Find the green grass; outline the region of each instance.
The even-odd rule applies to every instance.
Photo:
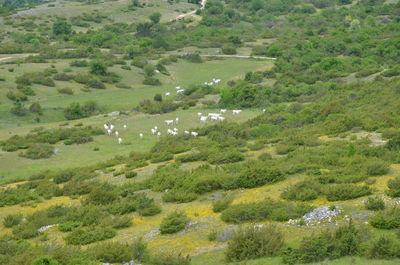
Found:
[[[163,82],[163,85],[157,87],[141,85],[141,82],[143,78],[141,70],[135,67],[128,71],[121,69],[119,65],[114,66],[109,68],[109,71],[116,72],[122,76],[122,82],[131,86],[131,89],[125,89],[117,88],[113,85],[107,85],[107,89],[103,90],[94,89],[90,92],[85,92],[79,91],[83,86],[74,82],[62,82],[56,81],[56,87],[49,87],[34,85],[33,88],[38,95],[29,98],[29,101],[24,103],[28,107],[33,102],[39,102],[44,110],[44,114],[41,118],[41,122],[46,123],[60,121],[64,120],[62,109],[73,102],[84,102],[90,100],[94,100],[108,112],[124,109],[130,109],[134,107],[143,99],[151,98],[157,93],[173,92],[175,86],[180,85],[184,87],[191,84],[201,84],[214,78],[220,78],[224,82],[242,75],[248,71],[270,67],[271,63],[267,61],[261,61],[249,59],[225,59],[227,60],[208,61],[201,64],[190,63],[182,60],[168,67],[171,73],[169,77],[163,76],[159,76]],[[14,81],[17,76],[24,72],[41,71],[53,65],[60,72],[69,65],[70,60],[59,60],[55,63],[37,64],[23,64],[19,66],[11,64],[0,67],[0,75],[7,80],[1,84],[5,87],[15,87]],[[0,129],[5,128],[11,128],[34,123],[32,116],[20,118],[10,114],[9,110],[13,103],[5,97],[8,89],[2,89],[0,93]],[[69,95],[59,94],[56,89],[64,87],[71,87],[74,91],[74,95]],[[73,72],[82,71],[82,69],[77,68],[73,68]],[[13,73],[8,72],[9,67],[15,69]]]
[[[104,117],[90,118],[73,122],[71,124],[82,122],[86,125],[91,124],[97,126],[102,127],[105,122],[110,121],[114,123],[122,138],[125,144],[118,145],[115,135],[110,137],[107,135],[94,137],[94,141],[86,144],[78,145],[65,145],[60,143],[56,145],[58,153],[47,159],[37,160],[32,160],[17,156],[20,151],[6,153],[2,151],[0,162],[0,175],[5,179],[25,178],[32,174],[48,169],[55,169],[84,166],[92,164],[109,159],[117,155],[125,155],[133,151],[142,152],[149,151],[157,140],[157,137],[150,134],[150,129],[157,125],[163,136],[166,135],[167,126],[163,120],[170,119],[180,118],[179,124],[174,126],[178,128],[181,133],[185,130],[203,125],[201,125],[197,116],[197,111],[210,112],[214,112],[218,110],[188,109],[190,110],[179,110],[175,112],[161,115],[148,115],[140,114],[128,116],[120,116],[116,118]],[[261,112],[257,110],[245,110],[238,116],[233,117],[231,113],[224,115],[228,120],[240,122],[253,117]],[[24,128],[20,128],[16,130],[6,130],[0,131],[0,138],[5,139],[16,132],[19,134],[27,133],[33,127],[29,127]],[[122,124],[127,124],[128,127],[126,131],[122,129]],[[139,133],[144,133],[144,139],[139,139]],[[98,147],[100,151],[93,151],[94,147]],[[57,124],[51,124],[52,128]]]

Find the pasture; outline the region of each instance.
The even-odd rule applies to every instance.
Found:
[[[89,92],[82,92],[83,85],[73,82],[55,81],[56,87],[48,87],[40,85],[33,85],[32,88],[37,94],[29,98],[25,105],[29,106],[32,102],[37,102],[41,104],[43,110],[43,114],[40,118],[43,123],[55,122],[64,120],[62,108],[66,107],[73,102],[77,102],[82,103],[91,100],[96,101],[104,110],[104,112],[111,112],[117,110],[128,110],[134,108],[142,99],[151,99],[157,93],[174,92],[175,86],[180,85],[183,87],[193,84],[201,84],[214,78],[220,78],[224,83],[229,80],[241,77],[247,72],[262,69],[267,69],[272,66],[272,62],[252,59],[226,59],[220,60],[209,61],[199,64],[192,63],[181,60],[176,63],[168,66],[171,76],[165,76],[161,75],[157,76],[164,83],[160,86],[146,86],[141,83],[143,79],[142,70],[132,66],[131,70],[122,70],[120,65],[115,65],[109,68],[109,72],[114,72],[118,74],[122,77],[121,83],[128,84],[131,88],[118,88],[114,85],[106,85],[106,89],[93,89]],[[59,72],[68,67],[71,60],[58,60],[53,63],[34,64],[30,63],[18,65],[16,64],[4,64],[0,66],[0,76],[5,77],[5,82],[1,82],[1,86],[5,88],[10,88],[15,87],[15,78],[25,72],[37,72],[49,68],[53,65]],[[0,92],[0,129],[10,128],[34,123],[31,116],[23,117],[17,117],[9,112],[13,102],[5,97],[9,89],[2,89]],[[75,94],[71,95],[59,94],[56,89],[66,87],[71,88]],[[83,72],[80,68],[72,67],[72,73]],[[13,68],[13,73],[8,70]]]

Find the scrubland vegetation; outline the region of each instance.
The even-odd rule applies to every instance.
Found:
[[[400,5],[398,1],[364,0],[276,0],[229,1],[207,0],[202,8],[200,1],[49,1],[4,1],[0,3],[0,209],[0,264],[60,264],[67,265],[136,262],[152,265],[225,264],[291,264],[343,262],[350,256],[353,264],[398,264],[400,259],[400,166],[400,25]],[[200,117],[215,112],[221,113],[223,120],[200,122]],[[310,216],[322,206],[336,214],[328,217]],[[165,134],[167,120],[174,122],[174,134]],[[109,133],[104,126],[116,124],[119,134]],[[222,82],[208,83],[212,78],[221,78]],[[155,125],[160,135],[149,133]]]

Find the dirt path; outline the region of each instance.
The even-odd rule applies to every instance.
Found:
[[[199,9],[194,10],[188,13],[183,14],[179,15],[174,19],[171,21],[181,20],[188,16],[194,15],[198,10],[203,10],[205,8],[207,1],[208,0],[202,0],[200,4],[201,5]]]
[[[3,57],[5,58],[0,58],[0,62],[3,61],[14,58],[12,57]]]

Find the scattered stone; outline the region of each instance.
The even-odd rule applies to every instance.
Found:
[[[333,218],[341,212],[337,206],[336,208],[331,210],[328,206],[323,206],[325,207],[319,207],[308,213],[303,216],[303,219],[307,226],[308,225],[312,225],[312,223],[325,220],[328,220],[328,222],[332,222],[332,218]]]
[[[43,232],[50,228],[54,226],[55,225],[45,225],[47,226],[43,226],[38,229],[38,232]]]

